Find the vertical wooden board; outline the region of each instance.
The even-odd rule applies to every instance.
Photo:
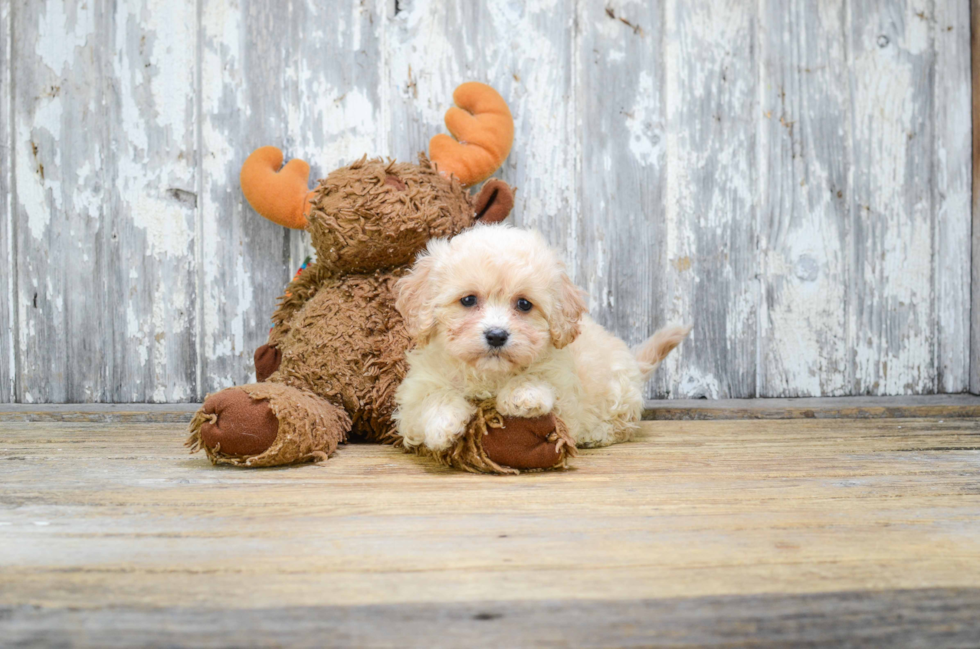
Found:
[[[110,393],[105,360],[111,353],[107,314],[119,297],[105,295],[110,254],[105,248],[103,232],[108,185],[114,181],[106,172],[106,161],[110,157],[103,88],[105,43],[112,41],[102,4],[89,0],[53,1],[18,3],[13,12],[13,139],[15,248],[18,370],[15,400],[27,403],[106,400]]]
[[[936,384],[934,275],[935,271],[935,208],[932,189],[935,165],[933,110],[934,60],[928,4],[923,0],[897,0],[884,4],[867,0],[854,0],[849,6],[850,83],[853,95],[851,176],[853,194],[850,198],[852,242],[848,310],[849,347],[854,351],[852,394],[905,394],[934,392]]]
[[[934,280],[936,356],[936,393],[955,393],[969,390],[969,355],[964,352],[970,345],[971,257],[971,168],[970,5],[964,0],[934,0],[932,25],[934,37],[935,79],[932,100],[935,138],[931,153],[936,167],[931,185],[933,193],[935,276]]]
[[[200,393],[208,393],[229,385],[245,383],[255,379],[250,354],[264,341],[271,313],[287,279],[286,258],[289,237],[285,230],[254,213],[243,198],[238,180],[241,165],[251,150],[267,144],[285,148],[285,121],[282,98],[285,93],[285,55],[282,34],[288,14],[285,7],[262,2],[227,3],[223,0],[202,0],[200,45],[201,53],[201,185],[198,221],[199,237],[198,254],[200,365]]]
[[[10,52],[12,41],[11,23],[12,13],[9,2],[0,5],[0,403],[12,403],[14,394],[14,378],[16,371],[14,348],[15,323],[14,319],[15,295],[13,230],[14,223],[11,211],[12,185],[11,181],[12,167],[11,153],[12,149],[10,118],[12,70]]]
[[[666,128],[667,300],[664,305],[669,321],[693,323],[695,331],[676,356],[667,360],[679,367],[677,396],[720,398],[757,396],[759,269],[756,240],[758,209],[756,130],[759,121],[756,6],[730,0],[670,0],[666,5],[665,55],[666,79]]]
[[[217,0],[203,0],[201,35],[202,75],[202,169],[199,260],[202,394],[254,380],[253,351],[266,340],[276,301],[309,247],[306,233],[288,232],[252,211],[242,197],[238,176],[242,162],[253,149],[266,145],[281,147],[287,159],[300,156],[312,164],[311,184],[338,166],[366,154],[383,154],[382,113],[379,100],[382,10],[373,2],[345,5],[259,1],[233,5]]]
[[[767,0],[760,5],[763,24],[760,39],[761,56],[760,187],[761,208],[759,242],[762,265],[762,299],[760,303],[760,395],[766,397],[826,396],[846,394],[850,386],[846,325],[849,206],[847,131],[850,101],[847,77],[844,4],[811,0]]]
[[[581,3],[578,21],[582,33],[578,47],[578,89],[582,155],[579,189],[581,209],[576,270],[580,283],[589,292],[591,311],[599,322],[635,346],[666,323],[664,276],[666,271],[665,144],[663,33],[664,5],[637,2]],[[678,363],[673,362],[660,369],[648,397],[669,396],[676,388]]]
[[[420,151],[427,151],[430,137],[447,131],[442,120],[451,104],[454,87],[471,79],[491,84],[507,100],[515,120],[515,138],[512,152],[497,175],[517,188],[516,205],[509,222],[538,229],[561,251],[580,284],[578,252],[584,244],[579,238],[577,187],[578,142],[575,133],[577,119],[574,74],[575,4],[553,0],[529,0],[525,2],[474,2],[446,3],[433,0],[400,0],[387,23],[385,38],[388,61],[385,105],[391,107],[386,119],[390,133],[389,152],[399,160],[414,161]]]
[[[105,266],[107,339],[105,359],[110,379],[106,399],[115,402],[189,402],[197,397],[196,373],[195,290],[196,275],[194,249],[197,202],[196,75],[197,14],[194,3],[172,3],[165,0],[143,0],[113,5],[105,20],[113,32],[101,45],[106,56],[104,117],[109,134],[104,173],[109,178],[100,244],[109,263]]]
[[[971,84],[972,148],[972,201],[971,205],[972,217],[971,316],[970,325],[971,333],[970,356],[970,391],[975,394],[980,394],[980,0],[971,0],[970,12]]]
[[[194,398],[193,274],[194,166],[194,36],[197,20],[193,8],[182,15],[160,3],[131,4],[119,9],[96,2],[52,3],[27,6],[16,12],[15,66],[16,110],[15,171],[19,222],[28,225],[18,229],[19,374],[18,399],[25,401],[180,401]]]

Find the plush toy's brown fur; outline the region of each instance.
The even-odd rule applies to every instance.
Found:
[[[191,423],[188,445],[194,451],[204,448],[212,462],[257,467],[326,459],[348,435],[377,442],[398,442],[393,420],[394,392],[407,370],[403,355],[412,343],[395,305],[395,286],[430,238],[451,236],[476,223],[502,221],[513,207],[513,191],[499,179],[487,182],[479,193],[471,196],[455,176],[445,177],[423,154],[418,164],[363,159],[333,172],[307,195],[293,160],[290,173],[275,175],[282,158],[278,150],[267,148],[256,151],[242,170],[243,187],[251,203],[306,228],[317,252],[316,259],[290,283],[275,313],[268,344],[256,351],[257,384],[234,387],[209,396]],[[558,421],[488,418],[485,409],[453,450],[436,458],[447,464],[469,470],[503,473],[562,465],[572,448]],[[300,204],[283,205],[266,195],[272,190]]]
[[[390,418],[393,407],[393,394],[406,371],[403,358],[410,341],[395,305],[394,285],[430,238],[450,236],[475,223],[472,199],[459,183],[440,176],[423,156],[418,165],[362,160],[332,173],[319,186],[307,226],[318,256],[287,289],[288,293],[273,316],[274,327],[268,342],[282,350],[280,369],[269,380],[306,389],[344,407],[353,417],[352,432],[371,441],[390,441],[395,437]]]

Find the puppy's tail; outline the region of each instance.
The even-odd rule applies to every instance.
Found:
[[[650,375],[657,367],[663,359],[687,337],[692,330],[693,326],[668,326],[658,331],[634,351],[635,357],[640,364],[645,377]]]

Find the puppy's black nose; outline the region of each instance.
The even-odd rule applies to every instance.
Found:
[[[485,336],[487,343],[494,348],[498,348],[504,345],[508,341],[509,334],[505,329],[495,328],[486,331]]]

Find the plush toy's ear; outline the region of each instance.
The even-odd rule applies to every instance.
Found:
[[[514,190],[506,183],[497,179],[493,179],[484,184],[476,198],[474,220],[480,223],[496,223],[505,219],[511,211],[515,203]]]
[[[513,119],[507,104],[495,89],[485,84],[477,82],[468,82],[458,86],[452,95],[456,106],[450,108],[445,115],[445,124],[453,137],[440,133],[430,140],[429,151],[431,159],[444,176],[455,176],[464,186],[472,186],[491,176],[501,165],[508,155],[512,145],[514,133]]]
[[[586,311],[586,307],[583,291],[573,283],[566,273],[562,271],[559,286],[557,302],[549,320],[551,337],[554,346],[560,349],[573,342],[580,332],[580,320]]]
[[[435,325],[434,312],[429,288],[429,284],[435,263],[434,258],[430,253],[418,258],[410,273],[398,281],[396,285],[397,295],[395,307],[402,316],[409,334],[419,346],[426,344],[434,331]]]
[[[245,197],[254,210],[264,217],[278,224],[295,229],[304,229],[308,223],[307,218],[312,205],[310,199],[312,193],[307,185],[310,169],[306,162],[298,159],[291,160],[281,169],[283,158],[282,152],[277,147],[267,146],[255,150],[246,160],[240,172],[240,182]]]

